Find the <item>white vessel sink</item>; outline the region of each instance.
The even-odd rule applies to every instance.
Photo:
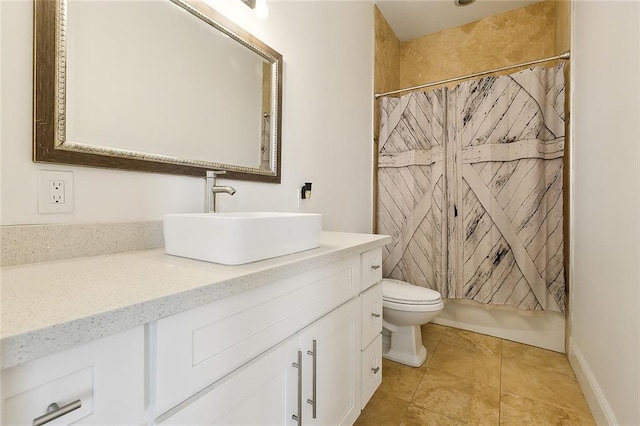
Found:
[[[163,223],[166,254],[230,265],[237,265],[297,252],[318,247],[320,234],[322,229],[322,214],[260,212],[247,212],[243,213],[214,213],[172,214],[164,215]]]

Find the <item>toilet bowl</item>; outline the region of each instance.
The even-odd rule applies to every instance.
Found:
[[[444,306],[441,295],[436,291],[397,280],[382,279],[383,301],[383,357],[390,360],[411,366],[417,367],[423,364],[427,356],[427,352],[422,342],[420,326],[429,322],[441,312]]]

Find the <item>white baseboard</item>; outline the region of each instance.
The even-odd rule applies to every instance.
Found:
[[[617,425],[616,417],[607,401],[582,353],[570,336],[569,341],[569,351],[568,355],[569,361],[579,383],[592,414],[597,425]]]

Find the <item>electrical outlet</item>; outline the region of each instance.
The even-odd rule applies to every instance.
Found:
[[[65,204],[65,189],[64,180],[50,180],[49,193],[49,204]]]
[[[69,213],[73,212],[73,172],[64,171],[38,170],[38,213],[42,214],[57,213]]]

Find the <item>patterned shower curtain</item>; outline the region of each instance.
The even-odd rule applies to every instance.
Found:
[[[553,68],[535,68],[504,76],[484,78],[463,83],[452,89],[443,88],[427,92],[415,92],[399,98],[387,97],[381,101],[381,128],[379,140],[378,202],[378,232],[391,235],[394,242],[383,251],[383,275],[438,290],[445,298],[462,298],[488,304],[505,304],[528,310],[564,310],[562,172],[564,148],[564,67],[560,65]]]
[[[265,169],[269,169],[271,162],[271,135],[270,114],[264,112],[262,120],[261,143],[261,152],[260,167]]]

